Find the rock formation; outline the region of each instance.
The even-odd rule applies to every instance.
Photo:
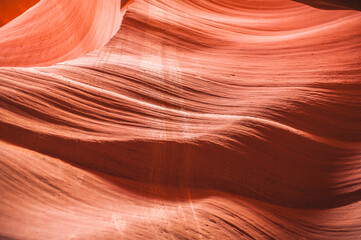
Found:
[[[136,0],[125,3],[118,0],[42,0],[11,21],[8,15],[0,32],[0,239],[359,239],[361,235],[361,15],[357,4],[339,1],[242,0]],[[22,13],[15,8],[25,1],[14,1],[13,12]]]

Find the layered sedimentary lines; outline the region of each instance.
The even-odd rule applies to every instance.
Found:
[[[0,66],[49,66],[56,63],[79,57],[104,46],[117,31],[121,23],[122,15],[120,10],[121,4],[121,0],[94,0],[88,1],[85,5],[83,0],[66,0],[62,1],[54,0],[43,0],[20,16],[8,23],[0,29],[0,47],[1,51],[0,60]]]
[[[11,239],[299,239],[358,239],[361,234],[361,164],[361,82],[361,13],[356,10],[328,10],[332,8],[351,8],[335,1],[307,1],[272,0],[243,1],[221,0],[135,0],[120,10],[121,2],[113,0],[71,1],[44,0],[0,29],[0,95],[0,238]]]

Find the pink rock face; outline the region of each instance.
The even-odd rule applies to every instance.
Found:
[[[88,1],[85,5],[83,0],[43,0],[24,14],[4,26],[0,30],[0,47],[1,51],[0,66],[15,66],[19,67],[40,66],[49,66],[56,63],[80,57],[87,53],[102,47],[112,38],[119,28],[121,22],[122,16],[120,9],[121,5],[121,0],[94,0]]]
[[[0,239],[359,239],[361,234],[361,14],[356,6],[339,1],[235,0],[135,0],[126,4],[118,0],[52,0],[42,0],[23,14],[0,28]]]

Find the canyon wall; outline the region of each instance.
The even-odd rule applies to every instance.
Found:
[[[118,0],[61,1],[41,0],[38,4],[0,28],[0,238],[7,239],[359,239],[361,232],[361,14],[356,4],[346,4],[340,1],[235,0],[136,0],[123,4]]]

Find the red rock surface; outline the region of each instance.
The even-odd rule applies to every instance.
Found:
[[[27,1],[21,0],[1,0],[0,3],[0,26],[1,26],[7,23],[15,18],[20,15],[34,5],[40,1],[38,0],[25,0]]]
[[[333,1],[247,0],[243,1],[223,0],[134,0],[120,10],[121,2],[116,0],[66,1],[42,0],[32,8],[0,29],[0,226],[0,238],[7,239],[359,239],[361,235],[361,64],[361,14],[355,6]]]

